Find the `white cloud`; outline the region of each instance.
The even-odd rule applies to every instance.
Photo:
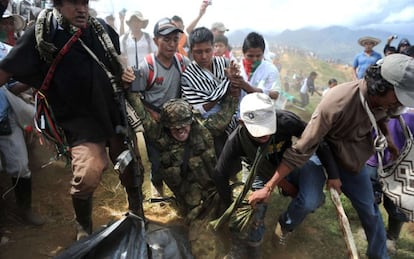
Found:
[[[410,22],[414,21],[414,6],[410,6],[398,12],[393,12],[388,15],[384,21],[386,23],[393,23],[406,22]]]
[[[206,13],[197,25],[210,27],[213,22],[220,21],[232,30],[243,28],[251,28],[262,32],[271,31],[279,31],[287,29],[297,29],[305,27],[326,27],[331,25],[356,26],[368,26],[374,24],[408,22],[414,22],[414,6],[410,0],[349,0],[339,1],[317,0],[249,0],[245,1],[237,0],[213,0],[213,5],[209,6]],[[107,14],[116,13],[122,8],[141,11],[150,21],[147,31],[152,31],[155,22],[162,17],[170,17],[174,15],[182,16],[185,24],[189,24],[198,14],[202,0],[178,0],[174,1],[158,0],[141,1],[133,0],[98,0],[99,11]],[[92,0],[90,4],[97,5]]]

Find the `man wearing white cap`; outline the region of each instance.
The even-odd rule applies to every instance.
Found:
[[[255,206],[258,202],[269,200],[270,192],[290,171],[305,164],[318,145],[318,141],[323,138],[329,145],[333,152],[335,162],[339,171],[339,178],[333,179],[328,179],[327,187],[336,189],[339,193],[343,192],[351,201],[359,217],[368,241],[367,254],[368,258],[388,258],[386,244],[386,234],[382,217],[374,198],[370,176],[367,169],[366,162],[378,146],[374,146],[374,141],[372,135],[372,128],[379,122],[379,129],[387,129],[384,125],[384,111],[397,108],[402,105],[409,107],[414,107],[414,58],[400,54],[394,54],[385,56],[383,64],[370,66],[367,70],[364,79],[343,84],[331,89],[317,106],[309,122],[300,138],[292,147],[287,149],[280,164],[271,179],[265,185],[269,187],[253,192],[249,198],[250,205]],[[375,141],[375,144],[385,144],[384,141]],[[389,147],[394,147],[393,143],[388,143]]]
[[[249,176],[247,183],[254,190],[267,189],[268,193],[272,193],[274,186],[271,188],[264,184],[269,180],[282,158],[284,151],[292,145],[292,139],[301,135],[305,127],[306,123],[293,113],[283,110],[275,111],[271,98],[263,93],[252,93],[245,96],[240,103],[240,110],[242,125],[235,129],[226,142],[215,169],[213,177],[220,195],[224,202],[229,206],[232,198],[228,180],[240,171],[240,158],[251,166],[256,162],[257,154],[264,151],[256,169],[249,172],[255,176]],[[287,178],[280,186],[284,194],[294,197],[287,210],[280,216],[281,220],[291,214],[291,221],[288,227],[291,231],[302,222],[308,213],[317,209],[324,201],[323,187],[326,179],[324,172],[317,156],[313,156],[302,168],[298,169]],[[267,201],[256,204],[251,223],[252,228],[247,232],[247,236],[240,235],[239,230],[232,229],[232,246],[226,258],[242,258],[246,255],[250,258],[261,258],[261,243],[264,236],[264,220],[267,207]],[[318,150],[318,154],[324,162],[332,160],[330,149],[326,144],[321,144]]]

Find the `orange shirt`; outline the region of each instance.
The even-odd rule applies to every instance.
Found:
[[[184,48],[186,47],[187,37],[188,36],[184,33],[182,33],[179,40],[178,47],[178,52],[182,55],[188,57],[188,53],[187,52]]]

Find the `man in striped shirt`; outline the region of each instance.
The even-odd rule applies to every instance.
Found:
[[[192,31],[189,36],[190,46],[190,51],[194,60],[186,69],[182,75],[181,82],[182,97],[190,103],[195,109],[199,111],[204,118],[206,118],[220,110],[220,103],[224,96],[231,86],[230,76],[237,71],[235,64],[231,65],[224,57],[214,56],[214,37],[212,32],[205,27],[199,27]],[[222,135],[215,138],[215,142],[216,154],[219,155],[227,136],[224,130]]]

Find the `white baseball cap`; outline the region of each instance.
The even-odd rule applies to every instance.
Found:
[[[250,93],[244,97],[241,101],[240,106],[240,118],[243,122],[249,133],[254,137],[262,137],[268,135],[275,134],[277,126],[276,113],[273,103],[270,97],[263,93]]]

